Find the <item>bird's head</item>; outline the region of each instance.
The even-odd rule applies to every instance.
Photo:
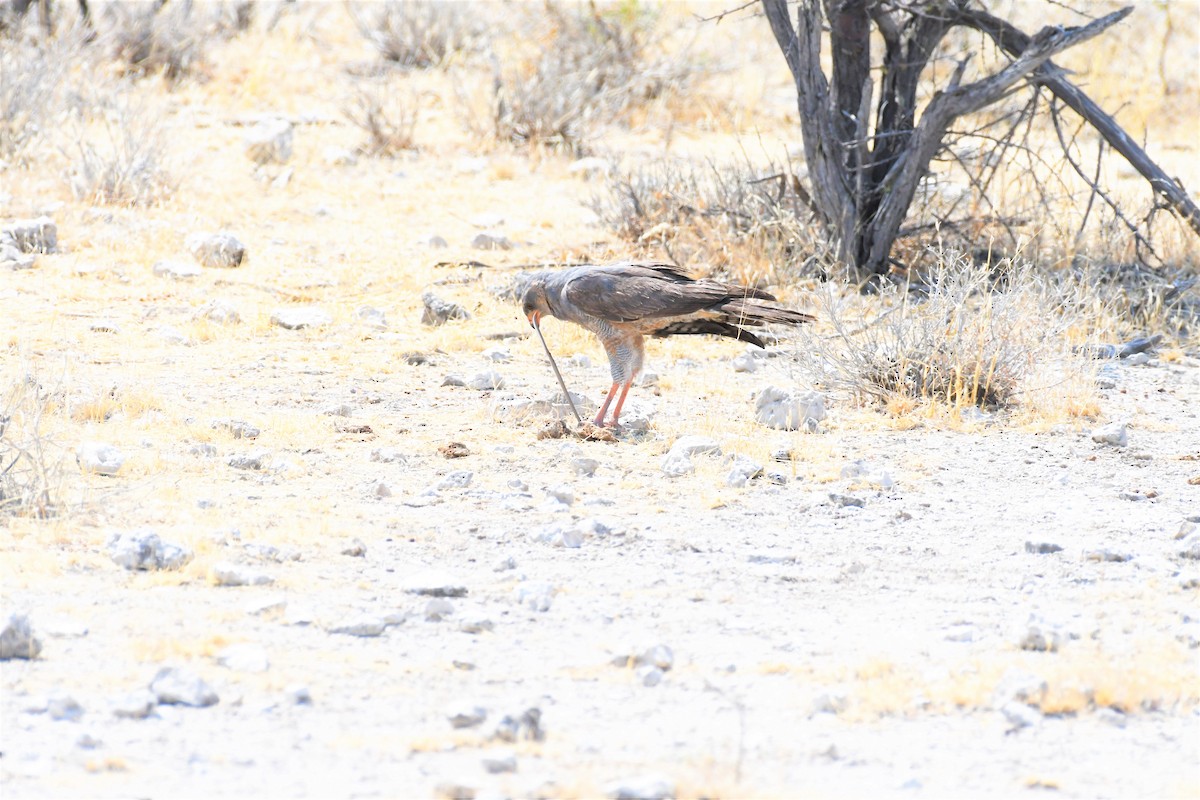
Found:
[[[522,309],[531,326],[535,328],[539,328],[541,317],[550,313],[545,287],[540,284],[534,284],[525,291],[522,302]]]

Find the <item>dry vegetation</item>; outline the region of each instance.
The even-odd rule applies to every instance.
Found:
[[[59,0],[63,19],[48,42],[32,19],[0,30],[0,222],[49,214],[58,224],[60,252],[40,256],[35,269],[0,273],[5,322],[0,350],[0,546],[4,602],[43,598],[66,614],[85,603],[66,589],[158,598],[201,610],[179,624],[153,599],[145,621],[105,632],[128,646],[120,665],[97,665],[97,682],[164,660],[208,660],[243,615],[208,605],[206,577],[232,525],[248,540],[307,548],[305,560],[274,587],[298,595],[332,580],[316,566],[351,535],[409,538],[425,560],[460,522],[376,498],[373,448],[399,446],[414,464],[388,478],[414,497],[446,469],[435,448],[458,439],[486,458],[533,441],[533,429],[503,422],[495,402],[438,385],[444,373],[476,371],[480,352],[499,343],[513,352],[511,391],[530,399],[551,389],[541,353],[503,292],[515,267],[643,256],[673,260],[696,272],[767,285],[788,303],[814,311],[820,322],[781,345],[764,381],[820,390],[831,398],[830,437],[788,434],[791,478],[825,496],[856,448],[888,447],[912,483],[930,478],[951,455],[909,456],[896,431],[919,427],[984,446],[987,436],[1049,430],[1086,431],[1107,418],[1084,345],[1161,332],[1164,352],[1198,358],[1197,239],[1154,203],[1140,178],[1110,158],[1097,171],[1121,212],[1096,199],[1059,156],[1056,127],[1019,97],[958,138],[930,180],[897,255],[907,268],[896,283],[868,295],[846,284],[807,208],[791,84],[765,24],[745,13],[716,22],[697,21],[724,8],[715,4],[469,3],[224,3],[171,3],[157,15],[146,4],[94,1],[95,39],[70,24],[74,4]],[[648,435],[621,443],[608,494],[656,519],[694,519],[747,502],[721,483],[723,466],[702,463],[692,489],[666,499],[652,467],[679,433],[705,433],[763,462],[778,448],[747,411],[748,384],[728,370],[731,344],[690,338],[653,344],[659,385],[634,389],[660,408]],[[1124,31],[1062,59],[1079,81],[1194,192],[1199,186],[1196,10],[1145,2]],[[925,654],[904,650],[881,668],[866,644],[815,666],[761,659],[748,673],[763,680],[730,702],[706,691],[722,715],[743,702],[783,715],[808,713],[772,700],[801,684],[850,686],[856,719],[898,725],[922,692],[938,714],[982,709],[1007,668],[1043,669],[1010,647],[926,669]],[[1050,667],[1045,713],[1085,714],[1101,705],[1126,711],[1163,706],[1191,715],[1200,702],[1182,645],[1153,633],[1163,657],[1132,687],[1120,653],[1076,651]],[[115,578],[102,546],[108,531],[151,524],[197,553],[181,573]],[[153,274],[157,261],[185,259],[189,233],[230,229],[250,247],[246,265],[177,281]],[[567,381],[593,396],[603,380],[600,351],[585,333],[547,321],[547,335],[567,365]],[[264,117],[287,118],[296,130],[289,164],[256,166],[242,152],[247,128]],[[728,609],[734,589],[696,588],[697,600],[658,585],[621,594],[620,624],[629,602],[663,604],[662,616],[711,600]],[[116,478],[79,474],[69,454],[86,440],[116,442],[129,458]],[[688,792],[782,791],[787,779],[742,781],[739,769],[692,770]],[[317,661],[369,675],[377,656],[342,650],[277,656],[280,675]],[[472,318],[435,328],[419,325],[423,289],[463,303]],[[333,320],[324,327],[287,331],[270,322],[279,309],[318,304]],[[404,676],[454,698],[443,662],[431,656]],[[339,598],[391,592],[373,571],[328,590]],[[271,454],[262,473],[232,472],[224,457],[255,446]],[[575,750],[555,743],[521,745],[521,759],[568,764]],[[452,739],[395,733],[397,752],[438,754]],[[1097,175],[1095,135],[1070,128],[1074,159]],[[557,783],[564,795],[590,796],[601,777],[582,767]],[[469,245],[481,228],[501,227],[516,249],[484,252]],[[1136,38],[1162,44],[1164,59],[1130,65],[1127,48]],[[551,483],[548,448],[512,475]],[[235,418],[261,426],[263,436],[249,444],[215,422]],[[788,585],[844,585],[858,573],[811,573]],[[1186,437],[1188,422],[1143,418],[1144,430]],[[1065,12],[1058,4],[1013,3],[1018,19]],[[871,586],[861,585],[853,611],[872,632]],[[365,433],[348,432],[332,406],[348,403]],[[349,165],[328,159],[329,147],[371,156]],[[365,305],[386,313],[385,331],[364,324]],[[983,156],[996,138],[1011,142],[1003,160]],[[487,519],[463,534],[467,546],[490,532]],[[240,321],[212,313],[214,300],[237,307]],[[190,447],[215,445],[220,459],[197,458]],[[99,760],[97,781],[126,770]],[[587,172],[570,170],[581,155],[599,159]],[[1074,679],[1090,681],[1092,695],[1070,694]],[[431,233],[450,241],[444,251],[423,244]],[[426,355],[434,366],[409,366],[409,353]],[[282,690],[274,675],[253,690]],[[358,751],[347,736],[330,747]],[[994,572],[995,586],[1020,582]]]

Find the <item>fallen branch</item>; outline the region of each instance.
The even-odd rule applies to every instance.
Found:
[[[1153,190],[1164,197],[1169,206],[1200,236],[1200,210],[1179,181],[1168,176],[1110,115],[1105,112],[1081,90],[1064,77],[1062,70],[1048,60],[1032,73],[1031,79],[1049,90],[1065,104],[1086,120],[1100,133],[1113,149],[1121,154],[1150,184]],[[1018,58],[1028,47],[1032,38],[1011,24],[980,9],[956,6],[956,21],[987,34],[1005,53]]]

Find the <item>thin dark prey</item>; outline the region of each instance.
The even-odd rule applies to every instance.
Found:
[[[555,375],[577,421],[577,423],[582,424],[583,420],[576,407],[569,391],[546,342],[540,328],[534,327],[535,330],[544,348]]]

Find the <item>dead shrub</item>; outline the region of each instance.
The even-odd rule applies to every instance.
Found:
[[[207,46],[214,27],[210,22],[220,22],[221,7],[217,9],[217,16],[208,21],[192,15],[192,3],[169,3],[160,7],[158,3],[118,3],[105,6],[107,23],[104,37],[112,57],[127,73],[143,76],[160,75],[169,83],[174,84],[194,73],[203,65]]]
[[[18,516],[44,518],[56,515],[61,509],[59,496],[63,475],[63,451],[42,431],[42,422],[52,402],[33,376],[28,376],[10,386],[0,409],[0,518]]]
[[[52,113],[71,58],[60,40],[44,44],[36,44],[24,41],[0,39],[0,159],[22,163],[52,125]]]
[[[1073,354],[1071,339],[1086,327],[1079,287],[1027,264],[1006,260],[992,269],[977,266],[959,253],[941,253],[937,267],[920,284],[888,285],[875,295],[839,294],[832,283],[817,293],[817,316],[832,325],[833,335],[809,334],[797,356],[821,386],[862,400],[887,404],[904,397],[958,408],[1001,408],[1013,405],[1033,388],[1028,381],[1068,380],[1087,371],[1085,358]],[[1061,378],[1046,379],[1048,364]]]
[[[384,60],[404,67],[420,69],[445,66],[458,54],[473,48],[481,34],[470,15],[474,10],[467,4],[456,2],[430,2],[426,0],[388,0],[384,3],[350,4],[347,8],[359,32],[379,53]]]
[[[678,263],[703,263],[743,281],[794,279],[806,274],[820,273],[828,260],[828,246],[807,205],[807,196],[790,165],[769,164],[757,169],[746,163],[725,164],[684,162],[661,162],[614,174],[588,204],[608,228],[627,242],[664,249]]]
[[[595,129],[602,123],[618,120],[632,107],[658,98],[669,92],[686,93],[696,68],[684,55],[666,56],[655,31],[656,16],[648,6],[626,4],[600,9],[592,2],[585,9],[547,2],[545,16],[537,21],[548,29],[518,33],[518,38],[527,45],[517,58],[503,65],[498,57],[493,57],[492,121],[494,134],[498,140],[564,149],[574,153],[584,152]]]
[[[174,182],[164,165],[166,146],[165,130],[159,117],[151,111],[123,98],[100,111],[95,120],[76,120],[66,151],[73,164],[66,178],[76,198],[99,204],[134,205],[149,205],[165,197],[174,188]]]
[[[387,83],[372,83],[359,84],[342,112],[348,121],[365,133],[365,141],[359,148],[360,152],[374,156],[393,156],[403,151],[416,149],[414,137],[418,104],[416,98],[410,94],[403,96]]]

